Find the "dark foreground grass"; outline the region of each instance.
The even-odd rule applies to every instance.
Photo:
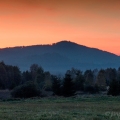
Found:
[[[110,97],[106,96],[102,97],[98,96],[100,97],[89,97],[69,98],[47,98],[35,99],[17,100],[13,100],[1,101],[0,104],[0,120],[120,120],[120,97]]]

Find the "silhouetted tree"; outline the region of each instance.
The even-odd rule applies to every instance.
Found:
[[[21,83],[21,73],[18,67],[16,66],[9,65],[5,65],[5,63],[4,62],[0,62],[0,89],[12,89],[17,86]]]
[[[117,79],[120,83],[120,66],[117,71]]]
[[[109,86],[111,81],[114,79],[117,79],[117,72],[115,68],[114,69],[112,68],[108,68],[105,70],[105,74],[107,86]]]
[[[27,70],[28,71],[24,71],[22,74],[22,84],[26,83],[24,82],[32,81],[32,77],[31,73]]]
[[[111,95],[116,96],[120,94],[120,82],[115,79],[113,79],[110,84],[110,86],[108,91],[108,95]]]
[[[39,67],[38,64],[33,64],[30,66],[30,70],[32,77],[33,82],[36,78],[37,74],[37,72]]]
[[[63,83],[63,96],[67,97],[72,96],[74,95],[75,91],[74,84],[71,78],[71,75],[67,74],[66,73]]]
[[[13,66],[14,78],[14,82],[15,86],[16,86],[20,85],[21,81],[21,72],[17,66]]]
[[[45,76],[43,68],[40,66],[38,66],[37,70],[35,74],[36,74],[34,81],[37,85],[38,83],[38,87],[42,90],[45,90]]]
[[[52,78],[52,90],[55,95],[61,95],[62,94],[61,81],[57,76],[52,76],[51,80]]]
[[[7,78],[7,73],[5,67],[6,66],[2,63],[0,63],[0,89],[5,89],[6,88]]]
[[[85,85],[89,86],[93,86],[94,84],[94,76],[92,71],[90,70],[86,70],[84,74],[85,80]]]
[[[45,90],[47,91],[51,91],[52,89],[52,83],[51,76],[50,72],[44,72],[44,77],[45,75],[44,79],[45,83],[44,87],[45,85]]]
[[[101,90],[105,90],[106,88],[106,83],[105,70],[101,69],[98,74],[96,82],[96,84]]]
[[[84,88],[84,85],[85,81],[84,77],[82,73],[82,71],[78,71],[76,74],[76,77],[74,81],[75,87],[75,88],[77,91],[82,90],[83,92]]]

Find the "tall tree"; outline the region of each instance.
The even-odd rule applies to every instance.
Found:
[[[39,68],[38,64],[33,64],[30,66],[30,70],[32,77],[33,82],[34,81],[37,75],[38,68]]]
[[[106,80],[107,84],[107,86],[109,86],[111,81],[114,79],[117,79],[117,73],[116,69],[112,68],[107,68],[105,71]]]
[[[81,90],[83,91],[84,89],[84,85],[85,81],[84,77],[82,73],[82,71],[78,71],[76,74],[76,77],[74,81],[75,85],[75,89],[78,91]]]
[[[86,70],[84,74],[85,80],[85,85],[89,86],[93,86],[94,84],[94,76],[92,71],[90,70]]]
[[[55,95],[61,95],[62,93],[61,82],[60,78],[59,78],[56,76],[51,76],[52,82],[52,90]]]
[[[32,77],[31,73],[27,70],[28,71],[24,71],[22,74],[22,84],[29,81],[32,81]]]
[[[52,83],[51,76],[50,72],[44,72],[45,79],[44,77],[45,85],[45,90],[50,91],[52,90]]]
[[[75,92],[74,83],[73,82],[70,74],[66,74],[63,82],[63,96],[67,97],[72,96],[73,96]]]
[[[110,84],[110,86],[108,91],[108,95],[111,95],[116,96],[120,94],[120,82],[115,79],[113,79]]]
[[[7,84],[6,85],[7,81],[7,73],[5,67],[6,66],[0,63],[0,89],[5,89]]]
[[[106,88],[106,83],[105,70],[101,69],[98,74],[96,82],[96,84],[101,90],[105,90]]]

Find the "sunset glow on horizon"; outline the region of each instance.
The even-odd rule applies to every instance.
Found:
[[[50,44],[55,43],[59,41],[66,40],[90,47],[96,48],[110,52],[115,54],[120,55],[120,0],[0,0],[0,48],[19,46],[23,46],[43,44]]]

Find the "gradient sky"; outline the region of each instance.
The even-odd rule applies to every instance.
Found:
[[[114,53],[120,56],[120,0],[0,0],[0,48],[16,46],[23,46],[39,44],[51,44],[63,40],[67,40],[71,41],[87,46],[97,48]]]

